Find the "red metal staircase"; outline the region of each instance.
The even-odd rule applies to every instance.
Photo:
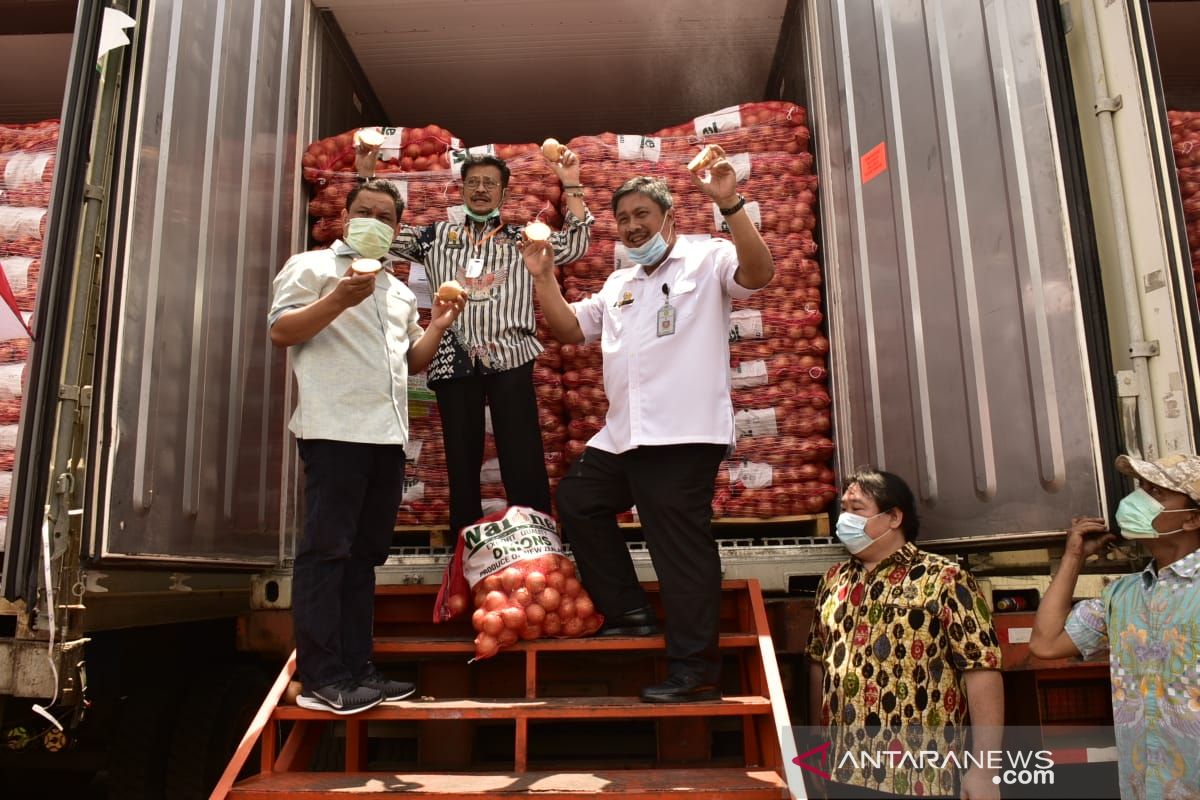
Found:
[[[761,592],[756,581],[731,581],[723,584],[721,649],[725,662],[724,699],[715,703],[646,704],[636,696],[638,687],[665,677],[664,637],[608,637],[520,642],[489,661],[466,665],[474,651],[469,626],[435,626],[428,622],[437,586],[380,586],[377,595],[375,661],[386,673],[402,669],[418,683],[415,699],[383,704],[347,719],[282,703],[294,670],[294,655],[284,668],[211,797],[250,800],[355,796],[410,792],[451,797],[485,798],[532,794],[542,798],[576,798],[589,794],[635,798],[678,797],[681,793],[746,798],[803,797],[803,786],[795,779],[790,793],[785,776],[795,751]],[[415,749],[397,770],[379,745],[386,739],[415,741]],[[654,731],[641,752],[600,752],[637,744],[637,723]],[[237,781],[256,743],[260,743],[259,774]],[[657,605],[657,585],[646,584],[653,603]]]

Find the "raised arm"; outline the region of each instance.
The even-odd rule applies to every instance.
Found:
[[[725,218],[735,247],[739,266],[734,276],[737,283],[744,288],[756,290],[766,286],[774,276],[773,257],[763,238],[743,207]],[[736,186],[737,181],[736,172],[718,145],[711,145],[720,155],[711,165],[705,178],[690,172],[693,183],[721,209],[734,208],[740,201]]]
[[[1030,640],[1030,650],[1035,656],[1046,659],[1079,656],[1081,651],[1064,628],[1071,610],[1075,587],[1084,564],[1089,557],[1098,553],[1116,539],[1115,535],[1108,533],[1104,519],[1097,517],[1077,516],[1072,519],[1063,556],[1058,569],[1038,607]]]
[[[543,315],[556,339],[564,343],[577,344],[584,342],[585,336],[574,311],[562,295],[554,275],[554,256],[551,245],[547,242],[525,241],[522,245],[522,253],[526,266],[532,277],[537,298]]]

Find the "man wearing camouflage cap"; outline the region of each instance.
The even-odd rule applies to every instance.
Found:
[[[1044,658],[1086,656],[1109,649],[1122,798],[1200,798],[1200,456],[1176,454],[1151,462],[1120,456],[1116,462],[1118,470],[1136,480],[1138,488],[1119,503],[1116,520],[1125,539],[1138,539],[1153,558],[1142,572],[1122,577],[1106,587],[1100,599],[1088,599],[1071,608],[1071,600],[1083,563],[1118,537],[1108,532],[1102,517],[1074,517],[1061,564],[1038,609],[1030,646],[1034,655]]]

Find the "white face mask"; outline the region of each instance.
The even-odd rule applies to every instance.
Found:
[[[659,262],[666,254],[669,247],[662,233],[669,221],[665,218],[657,233],[640,246],[634,247],[626,246],[626,252],[630,259],[641,266],[650,266]]]
[[[388,253],[390,247],[395,234],[394,228],[377,219],[365,217],[356,217],[348,220],[345,231],[345,242],[363,257],[379,259]]]
[[[867,517],[849,512],[842,512],[838,518],[835,531],[838,538],[851,554],[858,554],[877,541],[865,532],[865,526],[871,520],[888,512],[883,512]]]

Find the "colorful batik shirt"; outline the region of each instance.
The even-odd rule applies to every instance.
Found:
[[[1085,658],[1109,648],[1114,718],[1122,798],[1200,799],[1200,549],[1157,571],[1153,562],[1140,573],[1122,577],[1105,588],[1101,598],[1086,600],[1074,606],[1064,629]]]
[[[845,754],[962,750],[960,731],[967,712],[963,673],[971,669],[999,670],[1000,653],[989,610],[973,578],[955,562],[906,544],[868,573],[861,561],[852,558],[829,569],[819,585],[807,653],[824,670],[821,721],[830,730],[829,771],[834,781],[889,793],[923,795],[958,794],[955,766],[924,766],[900,758],[894,765],[874,766]]]

